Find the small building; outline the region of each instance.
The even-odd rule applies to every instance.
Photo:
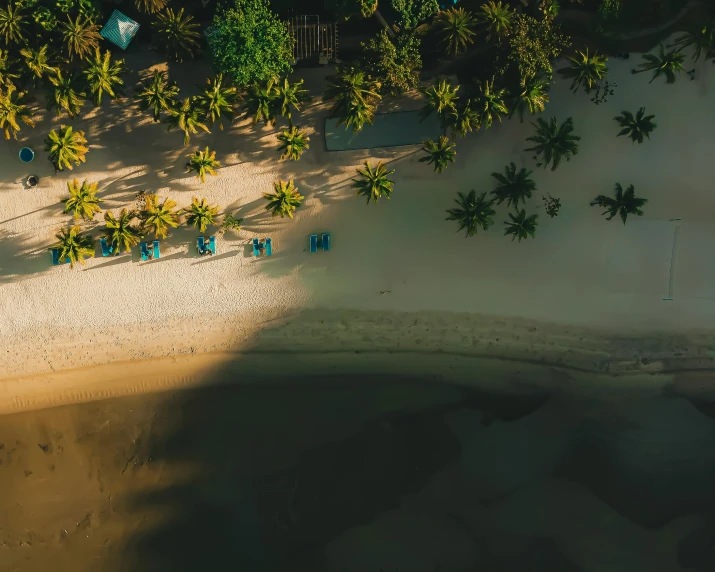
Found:
[[[128,17],[119,11],[115,9],[109,19],[105,24],[100,31],[100,35],[117,46],[125,50],[139,29],[139,24]]]
[[[292,17],[289,21],[289,30],[295,40],[294,49],[294,62],[308,62],[312,60],[323,66],[337,58],[337,24],[333,22],[321,22],[319,16],[311,16],[301,15]]]

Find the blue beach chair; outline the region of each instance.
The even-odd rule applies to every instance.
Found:
[[[205,253],[206,248],[205,243],[205,237],[201,236],[197,237],[197,250],[199,255],[204,255]]]
[[[266,238],[265,241],[265,252],[266,256],[272,256],[272,239],[270,238]]]
[[[150,251],[148,246],[146,242],[140,242],[141,257],[141,261],[145,261],[153,259],[154,255],[154,252]],[[158,251],[158,241],[155,241],[156,243],[154,247],[154,251]]]
[[[215,236],[211,236],[209,239],[209,244],[208,248],[209,248],[212,254],[216,254],[216,243]]]
[[[102,254],[105,257],[109,256],[113,253],[114,249],[112,245],[111,247],[107,242],[106,238],[104,237],[100,237],[99,241],[101,246]]]
[[[160,248],[159,244],[160,244],[159,240],[154,240],[153,243],[153,255],[155,259],[159,259],[160,257]]]
[[[324,251],[329,251],[330,249],[330,233],[322,233],[321,242],[321,246],[323,250]]]
[[[312,253],[317,252],[318,236],[316,235],[310,235],[309,240],[310,248],[310,252]]]
[[[252,241],[253,249],[253,253],[254,257],[258,257],[260,254],[260,248],[259,239],[257,238],[253,238]]]

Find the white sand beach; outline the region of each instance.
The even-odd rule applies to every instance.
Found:
[[[189,146],[181,146],[181,134],[154,123],[127,105],[108,103],[71,124],[86,131],[90,149],[85,165],[54,175],[41,143],[49,129],[63,122],[45,113],[34,129],[24,128],[21,141],[2,141],[0,200],[0,374],[3,411],[40,406],[39,391],[48,405],[118,394],[125,362],[158,358],[183,360],[195,354],[213,355],[217,364],[250,350],[276,356],[290,370],[297,354],[403,351],[408,356],[434,354],[504,358],[591,371],[665,371],[711,367],[715,308],[715,232],[710,149],[715,117],[711,103],[715,82],[715,68],[709,61],[698,63],[695,82],[683,74],[673,86],[630,71],[639,58],[633,53],[628,61],[610,59],[608,79],[618,85],[608,101],[596,106],[585,93],[572,94],[565,80],[555,79],[545,117],[574,118],[581,152],[554,172],[536,168],[524,140],[534,131],[529,122],[507,121],[458,141],[457,162],[440,175],[418,161],[421,146],[330,153],[323,150],[321,128],[328,108],[317,100],[297,121],[312,133],[311,147],[299,162],[279,163],[274,129],[253,128],[248,121],[193,137]],[[73,177],[98,182],[104,211],[130,206],[141,189],[173,198],[183,208],[195,195],[245,218],[241,234],[217,234],[217,255],[206,259],[195,256],[196,232],[183,226],[162,243],[161,259],[142,263],[137,251],[115,258],[94,257],[83,268],[52,267],[47,249],[59,229],[71,221],[59,202]],[[487,232],[467,240],[445,216],[459,191],[492,189],[492,174],[511,162],[534,169],[538,190],[526,210],[540,214],[536,239],[517,243],[504,236],[505,204],[497,210],[496,224]],[[368,206],[348,188],[356,166],[366,159],[386,161],[396,171],[393,197]],[[607,222],[589,203],[598,193],[611,194],[615,182],[635,185],[637,195],[648,198],[644,216]],[[306,199],[293,220],[270,218],[261,195],[278,179],[293,179]],[[642,106],[655,115],[657,130],[642,146],[616,136],[615,114]],[[224,166],[203,185],[183,170],[188,154],[209,144]],[[99,376],[73,374],[72,390],[52,373],[117,363],[111,392]],[[184,94],[209,71],[196,63],[175,76]],[[308,234],[327,231],[333,236],[331,252],[308,253]],[[248,244],[252,236],[273,238],[274,256],[255,259]],[[561,214],[551,220],[540,206],[543,191],[562,199]],[[129,54],[128,67],[144,72],[162,63],[146,54]],[[182,384],[176,381],[144,381],[124,392],[148,391]],[[319,97],[327,70],[311,71],[306,85]],[[36,149],[35,161],[27,167],[16,156],[25,144]],[[22,180],[31,173],[41,177],[38,189],[26,190]],[[675,252],[671,301],[671,262]]]

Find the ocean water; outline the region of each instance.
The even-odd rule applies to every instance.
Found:
[[[0,571],[150,571],[228,569],[261,572],[429,572],[712,571],[715,567],[715,404],[695,401],[673,393],[597,391],[583,397],[561,393],[496,394],[418,380],[374,377],[318,377],[268,385],[216,387],[118,399],[0,417]]]

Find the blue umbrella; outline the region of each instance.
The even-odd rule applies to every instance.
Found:
[[[34,152],[31,148],[27,147],[25,147],[20,150],[19,155],[20,159],[24,162],[27,163],[31,162],[34,158]]]

